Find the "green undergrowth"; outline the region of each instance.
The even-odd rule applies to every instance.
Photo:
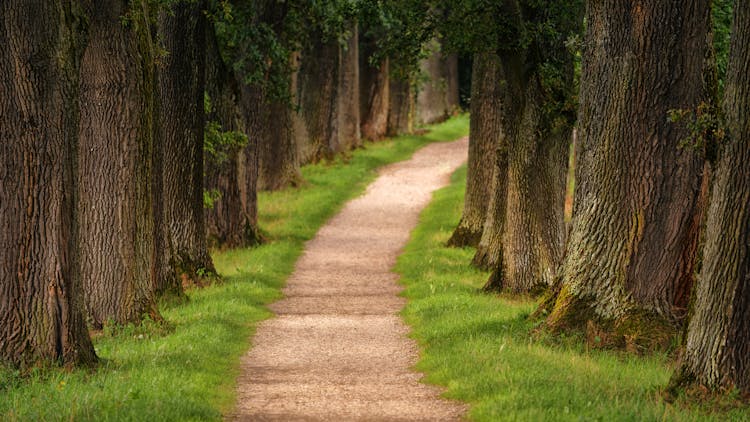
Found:
[[[723,410],[721,404],[693,404],[683,397],[670,404],[662,400],[662,391],[666,388],[674,366],[666,355],[635,356],[620,352],[588,349],[579,338],[552,339],[529,334],[535,327],[526,317],[536,309],[536,300],[489,295],[478,292],[490,273],[478,271],[469,265],[474,252],[472,248],[448,248],[444,246],[459,220],[462,208],[466,171],[464,166],[455,173],[450,186],[437,192],[431,204],[421,215],[420,222],[396,267],[406,288],[403,294],[410,300],[403,313],[423,351],[417,369],[426,373],[426,382],[447,387],[446,397],[470,403],[469,419],[480,421],[517,420],[521,421],[612,420],[638,421],[665,420],[691,421],[722,420],[750,420],[750,410],[736,407]]]
[[[280,291],[302,250],[304,242],[312,238],[320,226],[340,209],[345,201],[361,193],[376,174],[376,167],[408,158],[416,149],[431,142],[453,140],[465,135],[468,130],[468,116],[460,116],[436,126],[425,136],[403,136],[394,140],[375,143],[353,152],[345,159],[303,167],[302,173],[306,183],[300,188],[271,193],[261,193],[259,197],[259,223],[269,241],[259,247],[218,252],[213,255],[215,264],[224,281],[203,289],[188,291],[188,302],[163,303],[161,309],[166,325],[150,321],[141,326],[121,327],[101,333],[93,340],[103,363],[95,370],[63,370],[39,369],[27,374],[0,368],[0,420],[55,420],[98,421],[119,420],[158,421],[220,420],[234,405],[235,379],[239,372],[239,358],[250,346],[250,338],[258,322],[272,315],[265,305],[281,297]]]

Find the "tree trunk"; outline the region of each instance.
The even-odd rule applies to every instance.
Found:
[[[459,109],[460,105],[459,66],[459,61],[457,53],[452,53],[447,55],[443,56],[443,64],[446,95],[446,111],[449,115]]]
[[[550,285],[561,261],[565,236],[564,205],[567,157],[571,131],[570,126],[554,127],[544,112],[545,102],[539,80],[535,76],[527,85],[510,91],[511,95],[521,100],[520,114],[512,113],[512,121],[506,120],[503,125],[508,138],[507,203],[502,241],[502,254],[485,289],[509,292],[515,294],[540,292]],[[505,102],[512,101],[509,96]]]
[[[578,156],[574,210],[571,233],[561,273],[562,288],[547,323],[552,329],[588,327],[600,343],[635,347],[657,345],[670,341],[675,323],[684,318],[691,284],[701,216],[702,156],[691,148],[680,148],[680,142],[688,136],[688,131],[667,121],[668,110],[696,109],[699,104],[710,101],[709,54],[708,34],[710,19],[709,0],[692,0],[678,3],[650,0],[635,4],[611,1],[588,3],[586,45],[582,72]]]
[[[359,43],[358,26],[356,22],[350,25],[351,35],[344,46],[339,46],[339,84],[337,92],[339,104],[337,117],[338,121],[338,146],[333,148],[339,152],[350,150],[362,146],[360,127],[361,119],[360,113],[359,60]]]
[[[390,86],[389,63],[387,57],[377,65],[370,64],[370,59],[375,47],[373,40],[367,39],[360,43],[361,47],[360,66],[360,84],[361,98],[360,111],[362,118],[361,129],[363,138],[376,141],[386,137],[388,126],[388,118],[390,98]]]
[[[269,126],[268,118],[269,114],[265,114],[263,110],[269,110],[263,99],[263,94],[260,88],[243,84],[239,87],[241,91],[240,102],[245,127],[249,136],[249,142],[240,152],[238,158],[238,174],[241,211],[245,227],[246,239],[255,239],[259,243],[262,239],[257,229],[257,199],[259,172],[259,151],[260,141],[253,138],[252,133],[262,133],[278,124],[279,130],[288,129],[291,125],[278,119],[273,124]],[[288,105],[284,104],[284,110],[288,110]],[[279,117],[290,115],[281,113]]]
[[[67,1],[29,1],[7,0],[0,4],[0,106],[0,212],[0,361],[18,366],[32,366],[46,362],[68,365],[95,364],[97,359],[85,325],[77,240],[76,191],[78,136],[78,82],[81,50],[84,44],[83,23],[85,19],[76,3]]]
[[[154,293],[154,226],[151,158],[155,139],[154,124],[154,82],[152,46],[147,13],[135,3],[128,11],[128,1],[108,0],[93,3],[89,20],[89,40],[81,64],[78,199],[79,237],[81,272],[89,323],[98,329],[108,322],[120,324],[140,321],[144,315],[157,315]],[[127,26],[122,24],[121,17],[129,13],[134,18]]]
[[[258,120],[257,132],[251,132],[251,142],[257,138],[258,173],[257,190],[279,190],[289,186],[298,186],[302,180],[299,167],[300,163],[297,146],[293,132],[294,116],[295,112],[289,98],[277,98],[264,93],[262,102],[247,112],[260,113],[259,117],[252,117]],[[282,2],[272,1],[263,1],[260,7],[260,19],[272,26],[278,35],[283,32],[283,23],[288,11],[288,5]],[[288,74],[290,88],[292,87],[295,76]],[[290,63],[295,63],[296,54],[290,59]]]
[[[731,50],[723,106],[728,138],[721,154],[713,184],[711,205],[708,212],[702,268],[695,291],[692,316],[689,325],[683,374],[710,388],[736,388],[745,394],[750,393],[750,327],[750,218],[750,118],[747,113],[750,108],[750,18],[750,3],[739,1],[736,5]]]
[[[162,12],[159,21],[159,35],[168,53],[159,72],[160,112],[160,135],[163,141],[163,196],[165,216],[171,253],[171,263],[176,272],[184,282],[198,282],[203,274],[216,274],[211,258],[207,251],[203,202],[203,138],[205,123],[204,100],[205,78],[205,17],[203,13],[203,2],[180,1],[174,4],[171,11]]]
[[[502,90],[500,88],[502,80],[499,59],[495,53],[475,54],[473,66],[469,147],[466,193],[463,212],[460,222],[448,242],[449,246],[461,247],[478,245],[481,239],[490,196],[494,189],[493,182],[493,173],[495,162],[493,153],[498,146],[501,135]]]
[[[432,124],[443,120],[447,118],[449,112],[448,97],[448,82],[446,78],[446,64],[440,51],[440,42],[437,40],[433,40],[428,48],[431,50],[431,54],[419,64],[422,72],[427,79],[423,85],[421,85],[417,96],[417,124]]]
[[[493,165],[491,186],[494,187],[490,192],[486,216],[480,241],[472,261],[472,265],[485,270],[495,269],[500,261],[502,263],[503,249],[502,238],[505,229],[508,187],[508,149],[507,140],[501,129],[500,139],[493,154]],[[490,290],[496,290],[491,281],[486,287]]]
[[[332,158],[339,144],[338,135],[338,127],[339,100],[338,96],[339,82],[339,59],[340,47],[337,40],[323,40],[321,34],[311,36],[312,43],[301,54],[301,63],[297,76],[295,96],[302,130],[295,130],[300,160],[302,164],[319,161]]]
[[[415,102],[411,84],[409,81],[400,79],[396,77],[391,77],[389,83],[389,100],[387,130],[387,136],[394,136],[413,132],[414,112],[414,106]]]
[[[219,192],[218,197],[206,211],[206,224],[208,241],[211,246],[232,248],[250,246],[258,243],[260,239],[256,225],[256,215],[247,215],[243,206],[240,176],[240,159],[245,156],[240,151],[246,147],[235,145],[218,145],[214,154],[206,154],[205,188],[211,192]],[[248,142],[257,143],[260,136],[257,132],[248,133],[240,103],[241,93],[239,83],[235,75],[224,62],[221,56],[213,28],[209,28],[207,35],[206,91],[210,99],[212,108],[207,117],[208,121],[218,123],[220,132],[233,132],[248,135]]]

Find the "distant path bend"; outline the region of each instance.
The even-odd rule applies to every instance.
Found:
[[[364,195],[347,203],[342,211],[328,222],[306,246],[284,291],[286,298],[270,306],[278,317],[261,322],[253,341],[254,346],[242,359],[242,373],[238,381],[238,405],[229,420],[282,421],[307,420],[336,421],[342,420],[413,421],[459,420],[466,409],[460,404],[439,398],[440,389],[419,383],[422,375],[411,370],[418,358],[417,345],[407,337],[408,329],[398,315],[406,300],[398,296],[397,276],[391,270],[417,222],[419,213],[429,203],[433,191],[448,184],[450,175],[467,158],[467,139],[447,143],[433,143],[417,151],[411,159],[384,167]]]

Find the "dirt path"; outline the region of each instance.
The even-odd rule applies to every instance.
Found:
[[[405,304],[405,299],[398,297],[397,275],[390,271],[417,222],[419,213],[430,200],[432,192],[448,183],[450,174],[467,158],[467,139],[454,142],[432,144],[418,151],[410,160],[385,167],[363,196],[351,201],[308,243],[284,291],[286,298],[274,304],[271,309],[279,316],[261,323],[253,340],[254,346],[242,359],[242,372],[238,382],[238,405],[230,420],[326,420],[458,420],[466,409],[458,404],[439,398],[440,389],[418,383],[422,375],[411,370],[418,357],[415,343],[407,337],[408,329],[397,314]]]

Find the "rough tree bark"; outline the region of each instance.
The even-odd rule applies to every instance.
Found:
[[[219,197],[213,202],[213,206],[206,210],[206,227],[208,241],[211,246],[233,248],[253,245],[261,241],[257,226],[257,215],[248,213],[243,204],[242,193],[240,175],[240,168],[245,166],[243,149],[248,146],[230,145],[219,145],[213,156],[207,153],[205,161],[205,188],[210,191],[218,191]],[[206,91],[209,96],[212,108],[207,117],[207,121],[219,123],[221,132],[236,132],[248,135],[248,141],[257,144],[259,140],[258,132],[247,133],[245,118],[240,104],[241,98],[240,83],[221,57],[214,30],[210,27],[207,34]],[[266,110],[259,103],[258,110]]]
[[[300,162],[303,164],[332,158],[337,151],[339,143],[338,136],[339,90],[339,59],[340,47],[337,40],[324,40],[321,34],[316,34],[311,37],[311,42],[301,53],[301,62],[297,75],[295,98],[299,112],[297,117],[301,122],[300,126],[302,130],[295,130],[294,135],[297,140]]]
[[[389,63],[387,58],[376,65],[371,64],[370,60],[375,48],[373,39],[363,39],[360,43],[361,48],[360,63],[360,87],[361,95],[360,99],[361,129],[362,137],[373,141],[380,140],[386,136],[388,127],[388,118],[390,98],[390,86]]]
[[[700,199],[703,160],[699,152],[678,146],[688,133],[681,126],[669,123],[665,117],[671,109],[693,109],[710,98],[709,61],[710,49],[708,33],[710,20],[709,0],[674,2],[650,0],[636,3],[609,1],[587,3],[587,29],[580,96],[578,161],[572,229],[561,272],[561,287],[546,324],[553,329],[587,328],[601,343],[635,348],[657,346],[670,340],[676,322],[684,318],[692,279],[702,206]]]
[[[335,149],[339,152],[350,150],[361,146],[362,142],[360,129],[361,117],[360,113],[359,56],[359,41],[358,26],[356,22],[349,25],[351,35],[344,46],[339,46],[339,71],[338,102],[338,145]]]
[[[0,361],[18,366],[31,366],[47,362],[68,365],[93,364],[98,361],[85,324],[77,245],[76,196],[75,188],[78,141],[78,81],[81,52],[84,44],[83,16],[78,3],[69,1],[28,1],[8,0],[0,3],[0,114],[0,264]]]
[[[389,83],[389,100],[387,126],[387,136],[395,136],[401,134],[411,133],[413,130],[415,101],[411,84],[408,80],[403,80],[396,77],[391,77]]]
[[[688,329],[684,366],[677,378],[682,381],[693,379],[699,383],[714,389],[735,387],[744,393],[750,393],[750,318],[750,207],[750,117],[748,113],[750,106],[750,2],[738,2],[736,6],[728,71],[723,102],[723,107],[728,139],[721,153],[713,185],[711,205],[708,212],[702,268],[694,294],[693,310]]]
[[[201,278],[198,273],[209,275],[215,274],[213,263],[207,249],[203,203],[203,136],[205,123],[204,100],[205,78],[205,21],[203,2],[179,1],[173,5],[171,11],[162,12],[159,19],[159,35],[168,53],[159,72],[160,118],[160,134],[163,144],[163,197],[165,216],[171,253],[171,265],[184,282],[198,282]]]
[[[486,215],[480,240],[475,254],[472,260],[472,265],[485,270],[495,269],[502,260],[503,252],[502,240],[505,227],[507,204],[508,168],[508,141],[501,128],[501,135],[492,157],[493,163],[491,185],[494,189],[490,192]],[[488,289],[492,290],[493,286],[489,284]]]
[[[473,64],[469,148],[466,192],[463,213],[460,221],[448,242],[449,247],[477,246],[481,239],[488,208],[490,197],[494,193],[493,178],[495,151],[498,147],[502,130],[500,113],[502,109],[502,90],[500,89],[502,78],[499,59],[495,53],[476,53]]]
[[[265,121],[265,125],[259,125],[250,140],[257,139],[258,166],[258,173],[257,190],[278,190],[288,186],[298,186],[302,179],[300,172],[297,146],[293,133],[294,111],[288,98],[273,98],[265,94],[261,103],[248,112],[262,113],[259,122]],[[288,3],[273,1],[260,2],[259,18],[270,25],[277,34],[282,32],[284,19],[287,13]],[[291,88],[293,75],[289,74]]]
[[[123,0],[107,0],[92,3],[89,15],[89,41],[82,58],[80,73],[80,120],[77,188],[79,229],[77,242],[80,248],[81,272],[88,320],[93,327],[100,328],[107,322],[122,324],[140,321],[144,315],[158,316],[154,293],[156,271],[154,238],[155,234],[152,183],[152,160],[155,135],[153,50],[147,14],[138,4]],[[121,18],[129,13],[132,18],[128,25],[123,25]]]
[[[541,292],[551,283],[561,261],[565,236],[564,203],[567,169],[567,153],[570,143],[572,127],[567,124],[556,124],[554,119],[558,117],[545,113],[544,109],[546,100],[539,75],[526,80],[523,61],[506,58],[503,64],[507,97],[504,99],[503,130],[507,140],[508,156],[506,204],[502,238],[502,253],[487,284],[484,289],[520,293]],[[569,72],[572,81],[572,60]]]

